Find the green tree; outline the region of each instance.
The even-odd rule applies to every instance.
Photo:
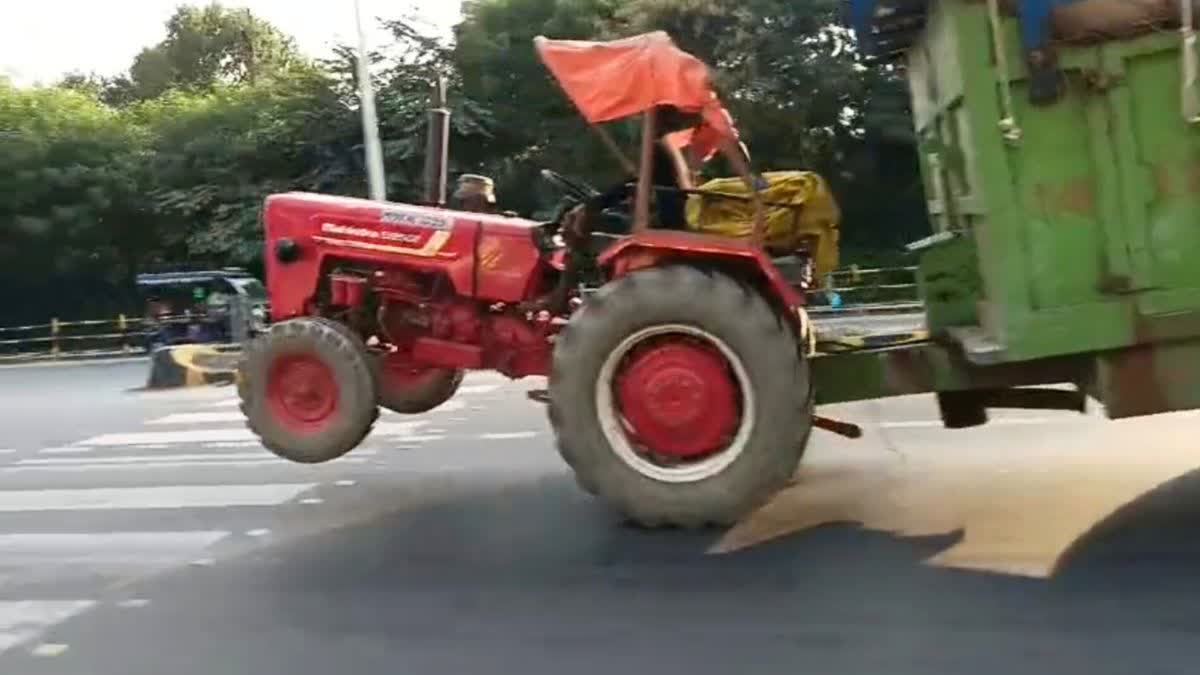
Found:
[[[908,128],[907,96],[898,75],[887,69],[866,67],[856,51],[852,34],[839,26],[842,0],[631,0],[623,5],[608,30],[614,36],[666,29],[682,47],[713,65],[716,83],[746,139],[756,163],[761,168],[816,170],[829,179],[844,209],[844,241],[854,248],[895,248],[922,235],[927,229],[919,177],[911,137],[903,132]]]
[[[361,192],[348,160],[359,129],[355,115],[343,105],[327,76],[314,74],[250,86],[225,87],[207,94],[172,93],[136,107],[134,113],[153,139],[149,164],[153,178],[148,194],[158,215],[169,226],[162,244],[172,250],[205,259],[244,264],[254,262],[261,254],[260,210],[265,197],[272,193],[297,190],[352,194]]]
[[[539,169],[548,168],[603,184],[621,178],[620,169],[551,78],[534,51],[533,39],[539,35],[563,39],[594,39],[612,21],[622,3],[617,0],[477,0],[464,2],[464,21],[456,28],[453,61],[460,74],[464,94],[471,99],[486,102],[494,122],[487,146],[454,147],[453,151],[468,164],[496,177],[499,200],[525,213],[543,207],[554,195],[545,190],[538,176]],[[624,139],[630,134],[618,132],[618,137]]]
[[[494,121],[490,108],[464,91],[460,74],[452,59],[453,51],[442,40],[432,35],[410,16],[381,22],[393,40],[369,55],[374,79],[389,199],[401,201],[417,201],[423,198],[423,176],[429,112],[435,80],[440,77],[446,82],[451,120],[450,173],[479,170],[481,158],[492,150]],[[335,48],[334,57],[319,64],[335,79],[335,86],[345,105],[359,116],[359,95],[356,48],[342,45]],[[365,170],[362,144],[353,146],[354,166],[343,166],[362,181]]]
[[[293,40],[268,22],[256,17],[247,9],[231,9],[215,2],[205,6],[181,6],[167,22],[167,36],[161,43],[145,49],[135,58],[126,81],[113,82],[113,87],[133,98],[144,100],[154,98],[173,88],[195,91],[209,90],[219,84],[250,83],[309,67],[306,61],[298,52]]]
[[[253,264],[262,256],[261,205],[269,193],[302,190],[362,196],[366,190],[354,49],[342,46],[325,62],[310,63],[297,54],[290,38],[249,12],[212,5],[180,8],[167,24],[167,38],[141,52],[126,75],[106,77],[74,72],[54,87],[19,89],[0,78],[0,296],[8,318],[102,313],[129,294],[131,277],[151,263]],[[451,172],[480,172],[495,176],[502,204],[528,214],[549,207],[557,197],[536,173],[546,167],[602,185],[621,178],[621,170],[547,73],[534,51],[533,37],[603,39],[662,29],[713,66],[716,81],[760,168],[815,169],[829,178],[845,210],[843,242],[856,253],[891,249],[922,234],[926,226],[903,83],[893,72],[863,65],[847,32],[837,28],[839,0],[468,0],[453,43],[444,43],[406,16],[384,22],[394,38],[372,55],[391,199],[413,202],[421,197],[429,90],[436,75],[448,80],[452,113]],[[638,124],[608,125],[632,157]]]
[[[145,136],[122,115],[85,93],[67,88],[18,89],[0,84],[0,193],[5,195],[0,205],[0,266],[6,278],[0,289],[5,296],[6,313],[20,315],[44,309],[46,301],[80,307],[117,288],[126,287],[136,270],[155,245],[158,227],[141,190],[145,173]]]

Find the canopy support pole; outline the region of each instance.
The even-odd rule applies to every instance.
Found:
[[[608,131],[597,124],[588,124],[602,141],[606,147],[623,168],[630,176],[635,177],[639,174],[636,166],[625,154]]]
[[[650,216],[649,212],[652,189],[653,155],[657,128],[656,110],[650,109],[643,114],[643,123],[640,162],[636,192],[633,230],[635,234],[643,232],[649,227]]]

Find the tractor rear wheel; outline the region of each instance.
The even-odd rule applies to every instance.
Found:
[[[420,414],[434,410],[451,399],[459,389],[465,374],[463,370],[423,367],[415,365],[401,355],[384,353],[373,356],[380,406],[401,414]]]
[[[358,446],[370,431],[378,415],[376,386],[364,346],[356,336],[321,319],[299,318],[272,325],[268,332],[248,344],[243,355],[239,388],[242,409],[250,429],[261,438],[263,445],[280,457],[299,463],[314,464],[334,460]]]
[[[734,523],[789,482],[801,457],[812,426],[813,401],[810,372],[792,328],[757,291],[725,275],[682,265],[635,272],[599,290],[573,317],[556,342],[550,384],[550,417],[562,456],[572,466],[580,484],[641,525],[691,527]]]

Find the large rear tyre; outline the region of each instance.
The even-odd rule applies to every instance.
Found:
[[[464,370],[420,367],[415,366],[401,356],[394,354],[379,354],[373,356],[373,365],[378,386],[380,406],[401,414],[420,414],[434,410],[450,400],[457,392],[465,376]]]
[[[550,382],[550,418],[562,456],[572,467],[580,484],[641,525],[694,527],[735,522],[768,499],[792,479],[812,427],[813,401],[810,372],[792,329],[759,293],[729,277],[682,265],[635,272],[599,290],[571,320],[556,342]]]
[[[378,415],[376,386],[365,349],[360,339],[325,320],[300,318],[273,325],[267,333],[249,343],[244,351],[239,386],[241,406],[249,427],[262,440],[263,445],[280,457],[299,463],[314,464],[337,459],[358,446],[370,431]]]

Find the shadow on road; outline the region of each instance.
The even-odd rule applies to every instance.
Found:
[[[153,602],[142,611],[80,619],[60,637],[73,647],[53,672],[132,674],[382,673],[505,672],[540,673],[684,672],[691,673],[953,674],[1189,672],[1200,622],[1200,595],[1175,592],[1175,582],[1195,576],[1194,552],[1150,545],[1178,565],[1145,577],[1140,556],[1120,554],[1146,545],[1130,535],[1148,525],[1170,539],[1194,522],[1200,473],[1173,489],[1192,493],[1187,501],[1166,497],[1159,516],[1156,495],[1149,495],[1086,538],[1065,558],[1061,583],[922,565],[922,561],[956,542],[959,532],[908,540],[847,525],[828,525],[723,556],[705,554],[717,533],[642,530],[620,525],[605,508],[582,494],[562,475],[500,489],[476,489],[451,501],[402,511],[198,570],[188,570],[138,590]],[[134,654],[110,648],[137,644]]]
[[[1119,575],[1124,590],[1132,586],[1159,587],[1163,582],[1163,574],[1193,590],[1200,586],[1200,528],[1200,468],[1166,482],[1121,507],[1099,522],[1077,540],[1059,557],[1053,577],[1061,583],[1084,582]]]

